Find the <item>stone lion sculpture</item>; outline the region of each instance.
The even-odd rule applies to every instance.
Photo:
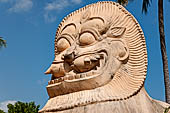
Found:
[[[55,58],[49,69],[46,72],[46,74],[52,74],[52,77],[47,86],[47,91],[50,98],[45,106],[38,113],[163,113],[164,111],[169,105],[163,102],[151,99],[144,88],[144,82],[146,77],[147,67],[147,54],[145,40],[143,32],[140,26],[136,20],[125,8],[118,4],[113,2],[99,2],[94,4],[88,5],[72,13],[65,17],[58,27],[55,39]]]

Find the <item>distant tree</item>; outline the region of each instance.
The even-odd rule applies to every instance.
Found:
[[[6,42],[1,36],[0,39],[0,48],[4,47],[2,46],[6,47]]]
[[[0,113],[6,113],[4,111],[0,109]]]
[[[15,105],[9,104],[7,105],[8,109],[8,113],[38,113],[40,105],[38,105],[36,106],[34,102],[24,103],[19,101],[14,104]]]
[[[170,107],[169,107],[165,109],[164,113],[168,113],[170,109]]]

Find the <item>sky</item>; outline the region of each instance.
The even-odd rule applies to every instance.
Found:
[[[50,79],[51,75],[45,75],[44,73],[48,68],[52,62],[54,58],[54,41],[56,30],[59,24],[65,16],[71,12],[84,6],[91,3],[97,2],[99,0],[33,0],[0,0],[0,34],[7,42],[7,48],[0,49],[0,109],[8,110],[5,107],[7,103],[13,103],[17,101],[29,102],[34,101],[37,105],[40,104],[42,109],[48,99],[48,95],[46,89],[47,83]],[[146,40],[148,56],[148,68],[147,77],[145,83],[145,87],[147,91],[152,98],[164,101],[165,100],[164,91],[163,74],[161,57],[159,39],[158,23],[157,6],[157,0],[153,0],[148,10],[148,14],[146,15],[141,13],[142,4],[142,0],[135,0],[129,3],[126,8],[137,20],[141,26],[143,30]],[[167,6],[170,6],[170,2],[167,0],[165,0],[164,7],[165,31],[167,50],[168,57],[170,58],[170,31],[169,33],[170,27],[170,8]],[[168,63],[170,64],[170,59]]]

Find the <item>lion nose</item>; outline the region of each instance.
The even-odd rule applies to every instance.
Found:
[[[73,52],[69,54],[67,53],[63,55],[62,59],[67,62],[71,63],[74,59],[74,53]]]

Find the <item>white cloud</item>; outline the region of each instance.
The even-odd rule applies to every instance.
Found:
[[[45,21],[50,22],[54,22],[56,20],[57,16],[56,16],[51,13],[50,15],[50,12],[45,12],[44,16],[45,20]]]
[[[28,11],[33,7],[33,3],[32,0],[16,0],[13,6],[10,8],[9,9],[10,12],[22,12],[25,11],[23,12]]]
[[[56,12],[58,12],[62,10],[66,7],[72,6],[78,4],[79,4],[83,1],[81,0],[54,0],[53,2],[49,3],[47,3],[44,9],[45,11],[44,17],[47,22],[54,22],[56,20],[57,16]]]
[[[81,0],[72,0],[72,2],[76,4],[79,4],[83,1]]]
[[[46,11],[56,10],[60,10],[69,5],[69,2],[66,0],[64,0],[58,1],[57,0],[51,3],[48,3],[45,8]]]
[[[9,0],[0,0],[0,3],[5,3],[9,2]]]
[[[10,100],[6,100],[8,101],[1,102],[0,105],[0,109],[1,109],[5,112],[9,111],[8,110],[7,106],[10,102],[10,104],[14,104],[18,101]]]

